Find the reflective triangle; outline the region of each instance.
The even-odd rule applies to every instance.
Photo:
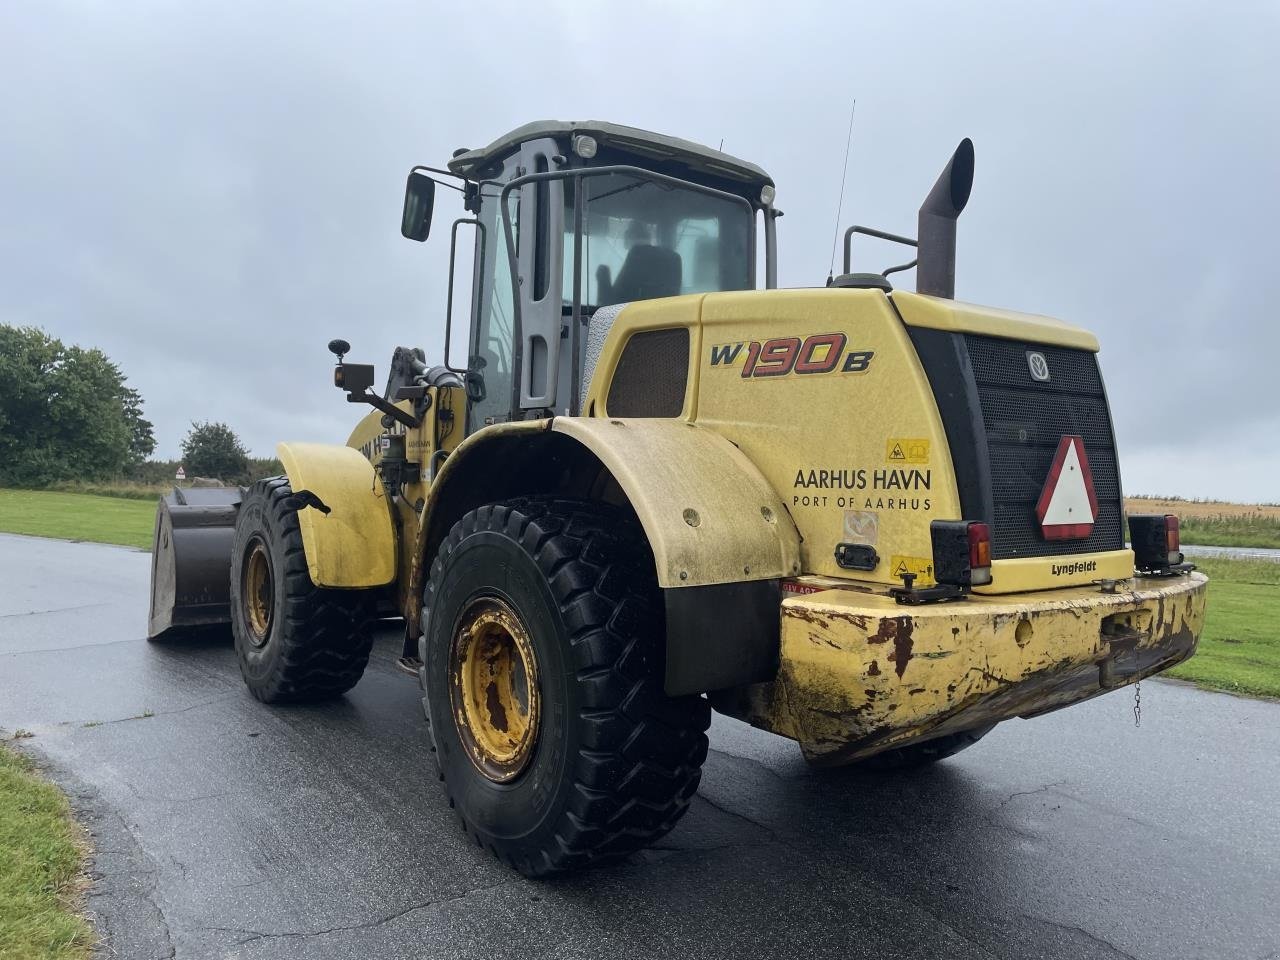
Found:
[[[1046,539],[1067,539],[1088,537],[1092,531],[1098,509],[1091,472],[1081,437],[1068,435],[1061,438],[1037,506],[1037,516]]]

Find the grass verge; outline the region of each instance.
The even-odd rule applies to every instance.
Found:
[[[1280,602],[1280,563],[1259,560],[1193,559],[1199,569],[1210,577],[1205,629],[1196,654],[1189,660],[1168,671],[1169,676],[1192,681],[1205,687],[1243,694],[1280,698]]]
[[[16,960],[82,960],[88,956],[95,937],[90,924],[76,912],[76,900],[84,853],[66,800],[58,790],[35,775],[29,760],[0,745],[0,957]]]
[[[151,543],[156,506],[154,499],[147,501],[50,491],[0,489],[0,532],[125,545],[148,549]]]
[[[152,503],[170,492],[176,483],[149,484],[124,481],[103,483],[63,482],[50,485],[47,490],[57,492],[148,501]]]

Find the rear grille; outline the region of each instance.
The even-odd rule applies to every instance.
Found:
[[[1047,556],[1122,549],[1124,545],[1120,485],[1110,416],[1095,355],[1090,352],[966,334],[964,340],[978,396],[989,459],[992,502],[992,559]],[[1091,535],[1084,539],[1045,541],[1034,512],[1060,440],[1065,434],[1083,437],[1099,507]],[[1041,383],[1031,378],[1027,355],[1031,349],[1046,356],[1051,379]]]

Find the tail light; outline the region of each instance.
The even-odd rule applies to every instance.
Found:
[[[1135,567],[1141,571],[1164,571],[1183,562],[1180,544],[1180,526],[1178,517],[1171,515],[1130,515],[1128,519],[1131,545],[1135,555]]]
[[[961,586],[981,586],[992,582],[990,528],[986,523],[962,521],[932,521],[931,534],[934,565],[934,578],[937,583]]]
[[[967,534],[969,553],[970,583],[974,585],[983,585],[991,582],[991,547],[989,526],[984,523],[972,522],[967,524]]]

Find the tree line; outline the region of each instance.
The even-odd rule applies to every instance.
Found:
[[[128,384],[123,370],[100,349],[67,344],[37,328],[0,324],[0,486],[41,487],[68,481],[99,483],[122,480],[143,483],[172,482],[176,471],[176,462],[148,460],[155,448],[154,425],[144,417],[142,396]],[[234,431],[224,423],[194,422],[182,445],[182,464],[188,478],[205,477],[238,483],[280,471],[278,460],[251,458]]]

